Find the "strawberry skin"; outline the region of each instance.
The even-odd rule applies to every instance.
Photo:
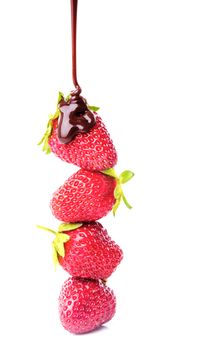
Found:
[[[84,224],[80,227],[71,231],[65,231],[64,233],[69,235],[70,239],[64,244],[65,252],[65,256],[63,257],[59,256],[59,263],[71,276],[78,277],[96,279],[107,279],[115,270],[120,263],[123,257],[122,251],[118,245],[113,241],[112,241],[107,232],[99,222]]]
[[[92,129],[88,133],[82,134],[81,133],[74,138],[74,140],[67,144],[63,144],[59,142],[58,135],[58,121],[56,118],[53,122],[52,127],[52,133],[48,141],[51,151],[62,160],[72,164],[76,165],[81,168],[93,171],[99,171],[110,168],[114,167],[117,162],[117,154],[114,146],[105,126],[104,125],[100,117],[95,113],[94,114],[96,118],[96,123]]]
[[[76,278],[69,278],[63,285],[59,298],[59,309],[60,319],[63,326],[69,332],[77,334],[89,332],[99,327],[106,322],[112,319],[115,313],[116,304],[116,300],[112,290],[103,283],[102,281]]]
[[[116,181],[113,177],[97,172],[93,172],[81,169],[80,169],[67,180],[53,195],[50,205],[53,215],[59,220],[65,222],[83,222],[96,221],[106,215],[112,208],[115,202],[114,194],[114,190],[116,186]]]

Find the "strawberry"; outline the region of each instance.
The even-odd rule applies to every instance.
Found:
[[[62,160],[80,167],[81,168],[93,171],[99,171],[114,167],[117,162],[117,153],[108,133],[101,119],[96,112],[99,108],[92,106],[88,106],[89,109],[94,112],[96,123],[88,133],[81,133],[75,136],[75,137],[71,142],[66,144],[60,143],[58,136],[58,118],[60,117],[59,102],[63,100],[69,103],[70,97],[69,95],[65,100],[63,94],[59,93],[57,109],[56,113],[54,115],[50,115],[46,131],[42,139],[39,143],[39,145],[43,144],[43,151],[47,154],[52,152]]]
[[[122,199],[128,208],[131,208],[125,197],[120,185],[130,180],[134,174],[130,171],[124,171],[118,178],[113,168],[102,172],[93,172],[81,169],[80,169],[67,180],[53,195],[50,205],[53,214],[58,220],[66,222],[84,222],[95,221],[105,216],[109,211],[113,210],[114,215]]]
[[[55,265],[58,261],[62,267],[70,274],[75,277],[78,277],[94,279],[106,279],[111,275],[122,260],[123,254],[119,246],[109,237],[107,232],[100,223],[96,222],[91,223],[81,224],[60,224],[57,232],[41,226],[38,227],[55,234],[55,238],[53,242],[53,256]]]
[[[59,298],[59,309],[60,319],[63,326],[67,331],[77,334],[89,332],[99,327],[103,324],[111,320],[115,313],[116,305],[116,300],[112,290],[106,286],[104,282],[98,280],[82,279],[73,277],[66,280],[62,288]]]

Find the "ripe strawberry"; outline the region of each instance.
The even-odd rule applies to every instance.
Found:
[[[64,144],[60,143],[58,136],[58,120],[60,113],[58,106],[55,115],[51,115],[48,122],[47,129],[42,139],[39,143],[39,145],[43,143],[43,151],[47,154],[52,152],[61,159],[67,162],[78,166],[81,168],[93,171],[99,171],[114,167],[117,162],[117,153],[108,133],[100,117],[95,112],[99,108],[92,106],[87,107],[95,113],[96,123],[88,133],[78,134],[70,143]],[[65,97],[60,93],[58,99],[58,103]],[[69,101],[70,96],[65,99],[65,101]]]
[[[123,254],[119,246],[109,237],[107,232],[100,223],[96,222],[91,223],[81,224],[61,224],[56,232],[50,229],[40,226],[38,227],[55,234],[55,238],[53,242],[53,255],[55,265],[58,261],[62,267],[70,274],[75,277],[78,277],[94,279],[106,279],[111,275],[122,260]]]
[[[113,207],[113,214],[117,209],[122,198],[128,208],[131,208],[124,195],[121,188],[121,184],[127,182],[133,177],[133,173],[129,171],[124,171],[118,178],[113,168],[103,172],[104,173],[96,172],[91,172],[86,170],[80,169],[67,180],[53,195],[50,205],[53,214],[58,220],[66,222],[82,222],[95,221],[105,216]]]
[[[59,298],[59,309],[60,319],[63,326],[68,331],[76,334],[89,332],[99,327],[103,324],[111,320],[115,313],[116,305],[116,300],[112,290],[101,281],[95,280],[76,278],[69,278],[63,285]]]

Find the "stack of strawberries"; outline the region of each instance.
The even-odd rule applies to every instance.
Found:
[[[65,329],[73,333],[83,333],[92,331],[111,319],[115,315],[116,300],[112,290],[106,285],[106,281],[115,270],[121,261],[123,256],[122,250],[109,236],[104,227],[97,221],[106,215],[112,210],[114,215],[122,199],[127,207],[131,208],[122,191],[122,185],[131,179],[134,174],[127,170],[118,176],[113,168],[117,161],[117,154],[109,135],[101,119],[97,113],[98,107],[88,106],[95,116],[95,124],[88,133],[78,133],[71,142],[66,144],[60,143],[58,136],[58,122],[60,114],[59,105],[60,101],[69,102],[70,96],[64,98],[63,94],[59,94],[56,114],[50,116],[45,134],[39,144],[43,144],[43,149],[47,154],[51,152],[66,162],[79,166],[81,169],[74,174],[54,193],[50,203],[50,207],[53,214],[61,222],[57,231],[40,226],[38,227],[51,232],[55,235],[53,242],[53,259],[55,264],[59,263],[71,276],[63,285],[59,298],[59,310],[61,322]]]

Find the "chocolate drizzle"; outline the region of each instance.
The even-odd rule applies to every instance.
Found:
[[[60,142],[66,144],[72,141],[77,134],[81,133],[85,133],[89,132],[91,128],[95,125],[95,119],[94,115],[87,107],[85,99],[79,95],[73,95],[68,103],[63,99],[59,104],[60,115],[58,129],[58,137]]]
[[[61,143],[66,144],[72,141],[77,134],[81,133],[85,133],[89,132],[91,128],[95,125],[96,121],[94,115],[88,108],[86,100],[80,95],[82,90],[77,80],[76,50],[77,12],[77,8],[78,0],[71,0],[71,21],[72,43],[72,77],[75,90],[71,92],[71,97],[69,101],[61,100],[59,104],[60,115],[58,125],[58,138]]]

